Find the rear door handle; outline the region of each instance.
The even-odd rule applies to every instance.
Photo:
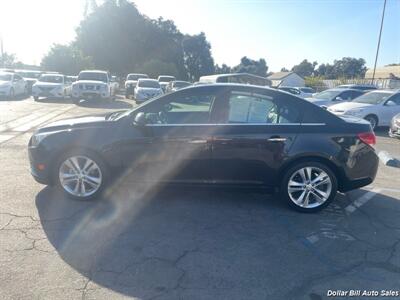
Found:
[[[272,142],[283,142],[287,140],[286,138],[280,137],[272,137],[268,139],[267,140],[267,141]]]

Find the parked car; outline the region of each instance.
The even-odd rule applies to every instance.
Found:
[[[328,110],[337,115],[349,115],[365,119],[370,123],[373,129],[378,126],[389,126],[392,119],[396,114],[400,113],[400,92],[392,90],[375,90],[367,93],[357,98],[352,101],[334,105],[328,108]]]
[[[60,98],[64,99],[65,97],[70,96],[70,89],[68,89],[69,84],[66,80],[66,76],[59,74],[42,74],[38,79],[36,83],[32,87],[32,95],[35,101],[38,101],[40,97]]]
[[[167,86],[169,82],[174,81],[177,79],[173,76],[165,75],[161,75],[158,77],[158,81],[161,87],[164,92],[166,91],[166,86]]]
[[[12,99],[16,96],[22,95],[26,95],[28,91],[27,90],[27,84],[25,80],[19,75],[15,73],[7,72],[0,72],[0,96],[4,97],[4,96]]]
[[[187,87],[191,85],[191,83],[186,81],[172,81],[170,82],[169,82],[166,88],[166,92],[172,92],[176,91],[185,87]]]
[[[373,147],[375,136],[368,122],[357,118],[336,116],[323,109],[297,97],[274,89],[245,85],[223,84],[212,84],[186,88],[149,101],[131,110],[58,121],[41,128],[34,133],[29,142],[29,153],[32,176],[40,183],[57,186],[72,198],[86,200],[98,197],[100,193],[108,189],[110,181],[122,176],[131,182],[163,183],[203,184],[210,183],[234,187],[246,186],[271,189],[280,188],[281,199],[296,210],[308,212],[315,212],[327,206],[335,197],[338,190],[344,192],[370,184],[374,180],[378,166],[378,158]]]
[[[392,118],[389,131],[389,136],[391,137],[395,137],[400,138],[400,113],[399,113]]]
[[[375,90],[378,88],[374,85],[370,84],[344,84],[336,87],[337,88],[354,89],[369,91],[371,90]]]
[[[326,107],[342,102],[350,101],[361,95],[365,93],[365,91],[353,89],[348,89],[336,88],[334,89],[329,89],[313,95],[312,97],[304,98],[307,100],[316,105]]]
[[[117,76],[112,76],[111,75],[110,84],[112,88],[115,92],[115,94],[118,92],[120,87],[119,84]]]
[[[147,79],[141,78],[143,79],[138,79],[137,84],[134,91],[134,97],[136,102],[142,102],[152,98],[160,95],[164,93],[158,81],[154,79]]]
[[[108,72],[104,71],[92,70],[86,70],[80,72],[78,76],[78,80],[72,84],[72,96],[74,100],[74,103],[78,103],[81,99],[90,100],[98,100],[100,99],[113,100],[116,93],[115,89],[110,83],[110,79]]]
[[[37,81],[37,80],[43,73],[42,71],[34,70],[15,70],[15,74],[16,73],[22,77],[24,78],[27,83],[27,90],[28,94],[31,94],[32,88],[32,87]]]
[[[260,86],[271,86],[271,82],[268,78],[247,73],[230,73],[226,74],[218,74],[202,76],[199,78],[199,82],[195,84],[201,84],[222,83],[229,83],[244,84],[248,84]]]
[[[130,95],[134,95],[134,90],[137,84],[137,81],[142,78],[148,78],[150,77],[146,74],[144,74],[130,73],[129,75],[128,73],[125,83],[125,95],[128,99]]]
[[[306,87],[295,87],[281,86],[277,89],[283,90],[290,93],[300,97],[303,98],[312,97],[312,96],[315,92],[312,88]]]

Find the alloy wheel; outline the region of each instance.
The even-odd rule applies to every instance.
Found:
[[[332,180],[326,172],[319,168],[310,166],[308,167],[304,167],[294,172],[288,182],[287,188],[289,197],[292,202],[298,206],[304,208],[315,208],[325,203],[330,197],[332,189]]]
[[[366,119],[371,125],[372,129],[376,129],[375,128],[377,124],[377,122],[375,118],[373,117],[367,117]]]
[[[60,165],[59,172],[59,177],[60,183],[64,190],[70,194],[77,197],[88,197],[92,195],[98,191],[102,183],[102,173],[100,168],[95,161],[85,156],[73,156],[68,158]]]

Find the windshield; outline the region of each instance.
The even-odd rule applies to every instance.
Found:
[[[371,92],[358,97],[353,100],[353,102],[369,104],[379,104],[383,102],[391,96],[393,95],[392,93],[380,92]]]
[[[41,76],[41,73],[39,72],[18,72],[18,74],[24,78],[37,79]]]
[[[90,80],[97,81],[108,82],[108,77],[106,73],[87,72],[86,72],[81,72],[78,77],[78,80]]]
[[[43,75],[37,80],[41,82],[54,83],[62,83],[63,81],[63,76],[46,75]]]
[[[189,82],[185,82],[177,81],[179,82],[175,82],[173,86],[179,88],[185,87],[190,85],[190,84]]]
[[[12,79],[12,75],[10,74],[0,74],[0,80],[3,81],[11,81]]]
[[[330,100],[334,98],[339,95],[342,91],[334,90],[328,90],[321,92],[312,97],[314,98],[321,99]]]
[[[149,77],[145,75],[135,74],[130,74],[129,76],[128,74],[127,80],[131,80],[136,81],[141,78],[147,78]]]
[[[174,77],[166,76],[160,76],[158,80],[160,82],[169,82],[175,80],[175,79]]]
[[[299,89],[302,90],[300,91],[307,93],[314,93],[314,90],[311,88],[304,87]]]
[[[138,83],[138,87],[151,88],[160,88],[160,86],[158,82],[154,80],[139,80]]]

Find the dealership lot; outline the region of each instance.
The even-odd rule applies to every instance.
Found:
[[[1,274],[0,289],[4,298],[76,299],[105,299],[130,297],[144,299],[325,299],[329,290],[397,290],[400,271],[400,169],[381,165],[376,181],[368,187],[345,194],[340,194],[332,205],[318,214],[298,214],[281,204],[278,196],[249,191],[214,189],[162,188],[144,185],[137,186],[120,179],[102,199],[89,203],[69,200],[55,190],[36,183],[30,175],[26,144],[35,127],[53,120],[134,107],[134,102],[120,97],[113,103],[84,103],[79,106],[60,100],[35,102],[31,99],[8,101],[0,100],[0,160],[2,168],[0,194],[0,260]],[[400,159],[400,141],[388,138],[386,128],[377,132],[377,150],[387,152]]]

